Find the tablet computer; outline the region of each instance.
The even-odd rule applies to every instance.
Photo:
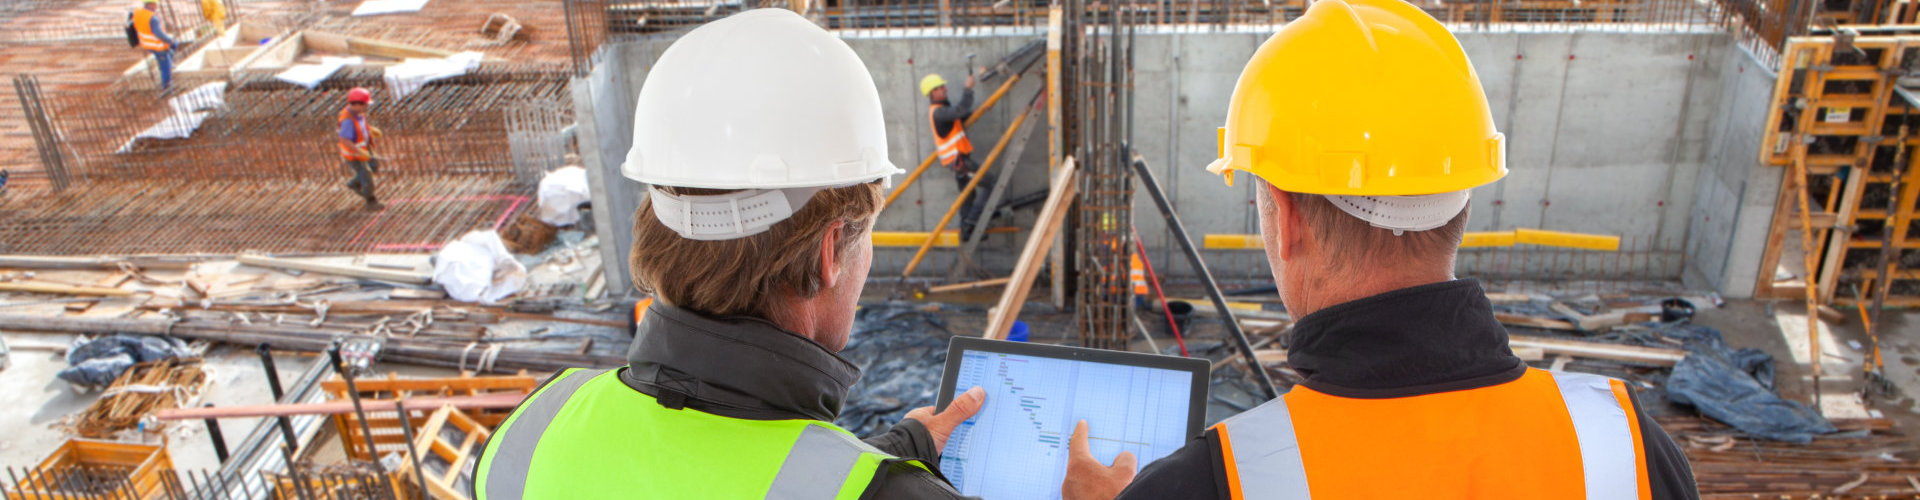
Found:
[[[1058,498],[1065,473],[1069,439],[1078,420],[1088,422],[1090,451],[1104,463],[1109,463],[1122,451],[1131,451],[1142,465],[1175,452],[1202,432],[1210,364],[1205,358],[1188,358],[954,336],[950,343],[937,405],[944,410],[956,394],[978,385],[986,391],[985,404],[976,416],[956,428],[943,449],[939,469],[962,494],[987,498]]]

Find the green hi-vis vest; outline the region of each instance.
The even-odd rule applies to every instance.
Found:
[[[857,499],[885,461],[902,461],[926,469],[925,464],[897,458],[876,449],[830,423],[813,420],[757,420],[729,418],[689,409],[669,409],[618,380],[617,370],[568,369],[529,397],[494,431],[476,468],[475,500],[640,498],[779,499]]]

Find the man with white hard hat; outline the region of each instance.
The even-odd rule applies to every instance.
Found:
[[[1236,83],[1213,172],[1255,184],[1265,250],[1284,303],[1295,319],[1287,360],[1306,380],[1281,397],[1211,427],[1180,450],[1147,466],[1135,479],[1130,456],[1103,465],[1088,452],[1084,430],[1073,435],[1063,496],[1068,499],[1257,499],[1280,500],[1380,498],[1461,499],[1690,499],[1699,497],[1685,457],[1619,380],[1588,374],[1532,369],[1514,355],[1478,281],[1454,279],[1454,262],[1468,216],[1469,189],[1499,181],[1506,173],[1504,136],[1496,130],[1481,86],[1461,47],[1446,28],[1420,9],[1399,0],[1320,0],[1260,46]]]
[[[881,188],[900,170],[890,163],[878,92],[865,66],[845,43],[790,11],[760,8],[707,24],[684,35],[658,58],[638,98],[633,146],[623,167],[625,176],[647,184],[648,201],[635,213],[631,267],[635,282],[656,297],[636,329],[627,367],[611,370],[568,369],[549,380],[494,431],[478,462],[474,491],[477,500],[643,498],[760,499],[950,498],[959,496],[936,471],[945,437],[983,405],[982,390],[972,388],[940,414],[921,407],[884,434],[863,440],[832,424],[860,370],[836,353],[846,345],[872,256],[870,231],[882,203]]]

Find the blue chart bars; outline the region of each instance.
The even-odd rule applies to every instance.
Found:
[[[979,414],[954,431],[941,458],[941,470],[965,494],[994,499],[1059,498],[1067,454],[1067,442],[1077,421],[1088,421],[1090,447],[1094,455],[1107,464],[1122,451],[1134,452],[1142,465],[1176,451],[1186,443],[1187,408],[1192,382],[1188,372],[1009,354],[966,351],[959,369],[956,390],[979,386],[986,390],[986,404]]]

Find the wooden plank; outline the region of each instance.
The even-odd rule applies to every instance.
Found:
[[[927,293],[941,293],[999,286],[1007,284],[1012,278],[1009,277],[1005,278],[998,278],[972,282],[937,286],[928,289]]]
[[[1524,303],[1532,301],[1532,297],[1526,294],[1506,293],[1490,292],[1485,294],[1489,301],[1496,304],[1513,303]]]
[[[33,269],[118,270],[121,263],[129,263],[141,268],[151,270],[188,270],[197,262],[180,258],[130,258],[108,257],[57,257],[14,255],[0,255],[0,268]]]
[[[88,296],[103,296],[122,297],[136,295],[133,291],[111,288],[44,283],[22,282],[15,282],[11,283],[0,283],[0,292],[17,292]]]
[[[307,51],[330,53],[344,55],[350,53],[350,46],[345,35],[310,30],[303,32]]]
[[[1566,321],[1525,315],[1495,312],[1494,315],[1499,322],[1504,325],[1567,331],[1580,331],[1573,323]]]
[[[1062,164],[1054,176],[1050,193],[1039,216],[1038,221],[1022,252],[1008,286],[1003,292],[995,308],[991,311],[988,326],[983,336],[989,339],[1003,339],[1023,306],[1027,295],[1040,269],[1041,261],[1053,244],[1055,235],[1060,231],[1069,203],[1075,196],[1077,185],[1075,178],[1076,170],[1073,159],[1069,157]]]
[[[336,415],[354,413],[352,401],[330,401],[322,403],[310,403],[217,407],[184,408],[158,411],[153,415],[160,420],[186,420],[216,418],[269,417],[307,415]],[[435,397],[421,397],[402,400],[407,410],[431,410],[445,406],[466,409],[509,409],[518,406],[525,398],[527,394],[515,393],[497,393],[477,396]],[[396,400],[388,399],[362,400],[362,407],[382,411],[393,408]]]
[[[266,46],[260,47],[251,54],[231,65],[230,71],[236,72],[247,69],[264,69],[284,66],[291,61],[291,56],[284,61],[269,61],[269,59],[276,59],[287,50],[292,50],[296,55],[304,43],[304,33],[296,32],[280,31]]]
[[[237,258],[240,263],[252,266],[286,270],[294,270],[416,285],[427,285],[431,283],[431,275],[424,273],[384,270],[355,266],[325,264],[276,258],[254,255],[244,255]]]
[[[1509,334],[1509,343],[1512,348],[1540,349],[1544,355],[1560,354],[1580,357],[1665,366],[1672,366],[1686,356],[1688,352],[1681,350],[1610,344],[1533,336]]]

